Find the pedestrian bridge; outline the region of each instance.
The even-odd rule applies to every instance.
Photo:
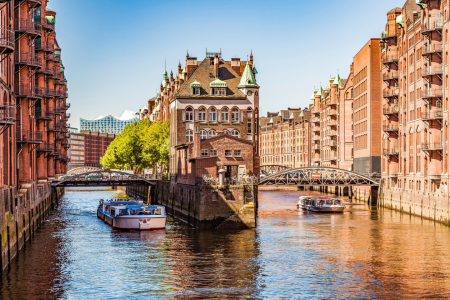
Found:
[[[110,187],[119,186],[144,186],[155,185],[157,180],[164,179],[159,175],[137,175],[124,172],[108,170],[98,170],[96,171],[86,172],[73,175],[65,175],[60,177],[52,183],[52,187],[89,187],[112,186]]]
[[[296,186],[300,187],[315,186],[374,186],[378,187],[380,184],[380,177],[363,175],[354,172],[341,169],[329,167],[304,167],[300,168],[286,168],[277,172],[260,179],[259,186]],[[262,168],[266,170],[271,168]]]

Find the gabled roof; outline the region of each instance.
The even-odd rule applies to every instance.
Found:
[[[210,58],[208,57],[203,60],[192,74],[181,86],[176,95],[175,98],[191,98],[191,84],[196,80],[200,85],[200,95],[196,95],[195,98],[209,98],[213,97],[228,98],[237,98],[244,99],[247,97],[239,90],[238,85],[241,77],[221,58],[219,58],[219,79],[226,83],[226,96],[220,96],[210,95],[210,83],[217,79],[211,74],[215,74],[214,65],[210,63]]]

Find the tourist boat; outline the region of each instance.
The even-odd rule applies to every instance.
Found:
[[[164,229],[166,224],[166,220],[165,207],[156,205],[145,205],[138,201],[105,201],[101,200],[98,207],[97,216],[115,229],[140,230]]]
[[[297,205],[297,207],[306,210],[314,212],[338,213],[342,213],[344,211],[345,207],[343,200],[332,198],[316,198],[309,196],[301,196]]]

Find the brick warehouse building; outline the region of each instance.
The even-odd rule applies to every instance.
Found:
[[[68,171],[80,167],[94,167],[101,168],[100,159],[106,152],[107,148],[116,137],[114,134],[103,133],[87,131],[80,131],[80,133],[71,133],[69,140],[70,147],[68,154],[70,161],[68,165]]]
[[[21,1],[15,0],[1,1],[1,25],[0,48],[1,61],[0,78],[0,145],[1,149],[0,172],[0,182],[2,189],[0,196],[1,204],[0,209],[1,265],[4,267],[33,231],[34,223],[48,206],[51,192],[48,180],[54,179],[57,174],[66,173],[68,138],[66,121],[70,117],[66,112],[69,107],[67,101],[67,82],[64,75],[64,67],[61,61],[61,50],[56,40],[55,27],[55,19],[56,13],[48,9],[46,0]]]
[[[449,78],[448,55],[450,48],[448,44],[450,24],[449,19],[449,1],[432,0],[428,1],[423,0],[417,1],[408,0],[402,8],[395,8],[387,13],[387,23],[382,36],[382,52],[384,89],[383,94],[383,134],[382,138],[383,156],[382,164],[383,192],[383,204],[396,209],[408,211],[415,214],[447,222],[449,221],[448,213],[450,209],[448,202],[449,194],[448,186],[449,176],[448,140],[449,136],[448,117]]]

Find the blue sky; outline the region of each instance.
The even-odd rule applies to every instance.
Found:
[[[137,0],[129,1],[107,0],[50,0],[48,7],[56,12],[56,30],[68,81],[71,119],[71,126],[79,128],[79,118],[94,118],[101,114],[120,115],[124,109],[136,111],[147,103],[148,99],[154,96],[160,84],[166,57],[168,71],[177,69],[178,60],[184,67],[186,52],[203,60],[206,51],[222,51],[225,60],[239,56],[243,61],[253,51],[255,63],[259,73],[257,79],[260,86],[260,107],[261,115],[289,107],[306,107],[315,86],[325,82],[339,70],[341,77],[346,77],[353,57],[370,38],[378,38],[386,23],[386,13],[396,6],[402,7],[405,1],[389,0],[316,0],[312,1],[298,0],[273,1],[253,0],[202,1],[198,0],[184,1],[179,0],[169,1]]]

